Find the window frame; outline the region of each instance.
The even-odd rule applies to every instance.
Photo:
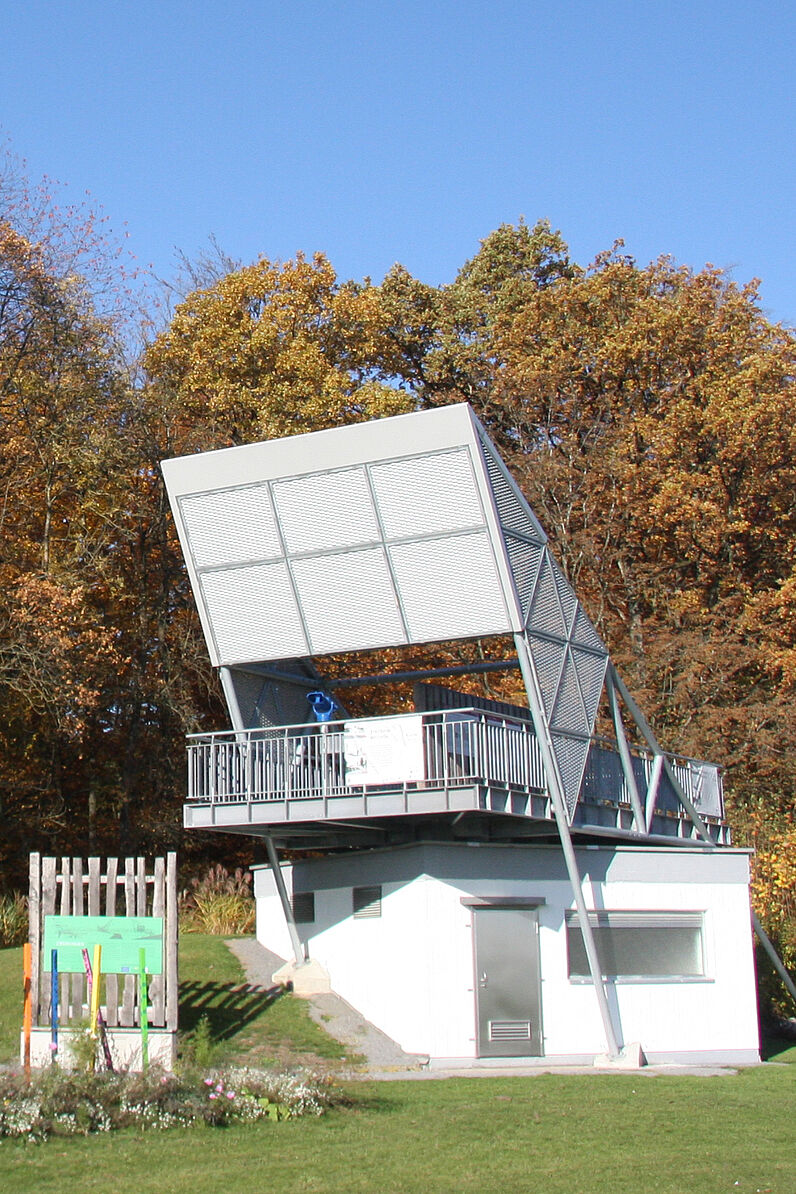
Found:
[[[618,973],[602,973],[603,981],[614,984],[688,984],[713,982],[707,943],[707,922],[705,909],[661,910],[617,909],[602,909],[588,912],[589,922],[593,930],[612,929],[619,932],[623,929],[692,929],[698,932],[697,944],[700,973],[667,972],[653,973],[633,973],[629,971]],[[570,933],[574,931],[581,937],[580,949],[584,950],[577,911],[567,909],[565,916],[566,963],[568,982],[574,985],[591,984],[593,980],[587,969],[587,973],[572,973],[573,959],[570,943]],[[599,952],[599,934],[596,941]]]

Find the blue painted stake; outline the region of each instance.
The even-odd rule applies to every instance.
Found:
[[[57,949],[52,949],[51,954],[51,1053],[51,1061],[55,1065],[58,1049],[59,990],[58,957]]]

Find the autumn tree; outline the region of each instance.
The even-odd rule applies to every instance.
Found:
[[[118,665],[114,631],[103,625],[89,581],[93,563],[104,551],[103,518],[96,499],[103,486],[105,427],[113,401],[113,375],[107,338],[76,278],[54,272],[46,252],[2,220],[0,229],[0,452],[2,551],[0,558],[0,699],[3,705],[3,765],[9,797],[24,801],[35,825],[61,825],[69,810],[60,784],[66,753],[77,747],[100,702],[102,688]]]
[[[150,377],[163,393],[176,397],[185,416],[201,422],[210,443],[233,443],[293,434],[361,419],[394,414],[411,406],[402,394],[380,380],[374,365],[384,350],[384,315],[376,290],[367,284],[339,282],[328,260],[318,253],[310,262],[301,256],[282,265],[265,259],[235,271],[206,288],[193,292],[178,306],[169,327],[152,343],[144,359]]]
[[[175,842],[180,820],[183,732],[196,725],[213,694],[207,689],[209,674],[160,479],[158,461],[170,451],[168,414],[131,383],[115,313],[124,303],[124,295],[96,292],[112,282],[112,268],[100,256],[102,236],[84,216],[50,207],[48,224],[35,191],[27,207],[19,178],[2,193],[5,214],[0,219],[0,684],[0,793],[5,825],[0,860],[21,876],[28,849],[118,850]]]

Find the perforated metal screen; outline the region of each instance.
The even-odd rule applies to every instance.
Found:
[[[371,441],[374,427],[383,432],[365,459],[355,459],[363,427],[348,427],[345,441],[323,432],[280,443],[307,446],[306,454],[292,455],[301,466],[285,476],[284,457],[274,442],[205,456],[208,468],[199,473],[193,458],[165,463],[164,470],[214,662],[227,666],[294,655],[313,655],[507,632],[522,627],[523,613],[518,609],[502,542],[496,537],[491,496],[470,417],[459,408],[449,408],[458,413],[454,434],[446,417],[443,436],[416,435],[428,425],[421,416],[389,420],[364,426]],[[220,460],[230,484],[214,483],[214,467]],[[183,492],[181,472],[192,472],[191,492]],[[240,468],[226,467],[237,452]]]

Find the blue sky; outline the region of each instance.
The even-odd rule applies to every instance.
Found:
[[[44,173],[66,184],[77,199],[88,190],[140,263],[166,278],[174,273],[176,249],[195,257],[213,233],[228,254],[246,261],[323,250],[342,276],[380,278],[396,260],[430,284],[448,281],[500,222],[549,218],[583,264],[619,237],[642,264],[664,252],[697,269],[707,262],[732,269],[738,283],[760,276],[763,305],[771,318],[796,324],[793,131],[796,6],[784,3],[632,0],[457,0],[371,0],[211,3],[206,0],[28,0],[24,5],[5,0],[0,55],[0,129],[35,178]]]

